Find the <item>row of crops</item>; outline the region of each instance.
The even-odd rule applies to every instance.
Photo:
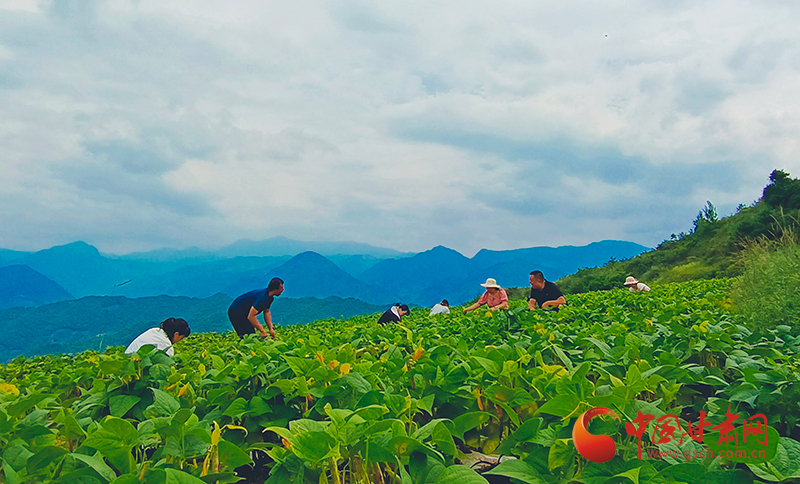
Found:
[[[644,295],[617,290],[576,295],[559,312],[528,311],[520,301],[512,303],[511,311],[428,316],[418,309],[400,325],[378,326],[375,315],[280,328],[278,340],[238,339],[234,334],[194,334],[177,345],[173,359],[148,347],[128,358],[118,346],[104,352],[17,359],[0,368],[0,451],[4,483],[164,483],[387,483],[412,484],[509,482],[522,483],[700,483],[779,482],[800,478],[800,395],[797,332],[784,326],[765,332],[752,332],[740,324],[726,302],[730,281],[716,280],[663,285]],[[696,452],[718,442],[655,438],[652,425],[641,436],[642,460],[639,439],[624,428],[645,413],[657,419],[672,413],[683,428],[703,415],[713,426],[725,422],[726,414],[763,415],[769,426],[768,463],[725,458]],[[594,407],[613,408],[621,420],[593,418],[590,431],[612,436],[618,447],[615,458],[600,465],[581,458],[572,442],[572,426],[581,412]],[[497,465],[458,465],[472,452],[515,456]],[[652,459],[652,450],[666,451]]]

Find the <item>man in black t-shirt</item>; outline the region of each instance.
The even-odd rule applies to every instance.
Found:
[[[263,311],[263,318],[268,327],[273,340],[276,336],[271,318],[270,308],[275,296],[279,296],[284,290],[284,282],[279,278],[273,278],[269,283],[267,288],[251,291],[236,298],[229,307],[228,316],[233,326],[240,338],[247,334],[254,334],[257,330],[262,338],[266,338],[267,333],[255,317]]]
[[[538,306],[544,308],[555,307],[557,310],[559,306],[567,304],[566,300],[558,286],[552,282],[546,281],[541,271],[536,270],[530,273],[530,283],[532,288],[529,299],[529,309],[532,310]]]

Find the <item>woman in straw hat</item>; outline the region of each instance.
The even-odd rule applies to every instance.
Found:
[[[492,278],[488,278],[484,284],[480,285],[486,288],[486,290],[483,295],[479,298],[477,302],[463,310],[464,314],[486,304],[489,310],[505,309],[509,309],[507,292],[502,287],[497,284],[496,280]]]
[[[624,286],[628,287],[631,292],[648,292],[651,290],[650,287],[643,283],[638,281],[634,276],[628,276],[625,281]]]

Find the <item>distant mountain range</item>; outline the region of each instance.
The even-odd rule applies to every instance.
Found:
[[[505,251],[482,250],[470,259],[442,245],[414,255],[352,242],[302,242],[284,238],[274,238],[263,242],[241,241],[216,251],[205,251],[195,248],[180,250],[167,249],[123,256],[101,254],[96,248],[81,241],[32,253],[0,249],[0,266],[26,266],[44,277],[8,276],[11,282],[0,287],[0,309],[16,303],[3,301],[22,301],[21,291],[30,296],[19,305],[33,305],[62,300],[70,296],[125,296],[131,298],[164,295],[206,298],[218,293],[233,297],[252,289],[265,286],[271,277],[280,277],[286,281],[285,298],[324,297],[356,298],[371,304],[385,305],[399,301],[428,307],[446,297],[453,304],[461,304],[483,291],[480,284],[492,276],[504,287],[527,286],[529,272],[534,269],[543,270],[547,279],[554,280],[583,268],[601,265],[612,259],[627,259],[648,250],[645,246],[623,241],[603,241],[580,247],[538,247]],[[325,253],[300,250],[312,247]],[[64,292],[57,292],[53,284],[62,288]]]
[[[73,299],[73,296],[56,283],[33,269],[25,265],[12,265],[0,268],[0,309],[12,307],[28,307],[37,306],[51,302]]]

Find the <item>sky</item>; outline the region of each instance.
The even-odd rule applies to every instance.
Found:
[[[354,241],[416,253],[441,244],[470,256],[483,247],[498,250],[537,246],[582,245],[605,239],[628,240],[652,247],[676,233],[689,230],[698,211],[710,200],[722,216],[757,201],[774,168],[800,175],[800,1],[617,0],[596,1],[326,1],[0,0],[0,248],[34,250],[81,240],[114,254],[168,247],[219,247],[241,239],[259,240],[277,236],[316,241]]]

